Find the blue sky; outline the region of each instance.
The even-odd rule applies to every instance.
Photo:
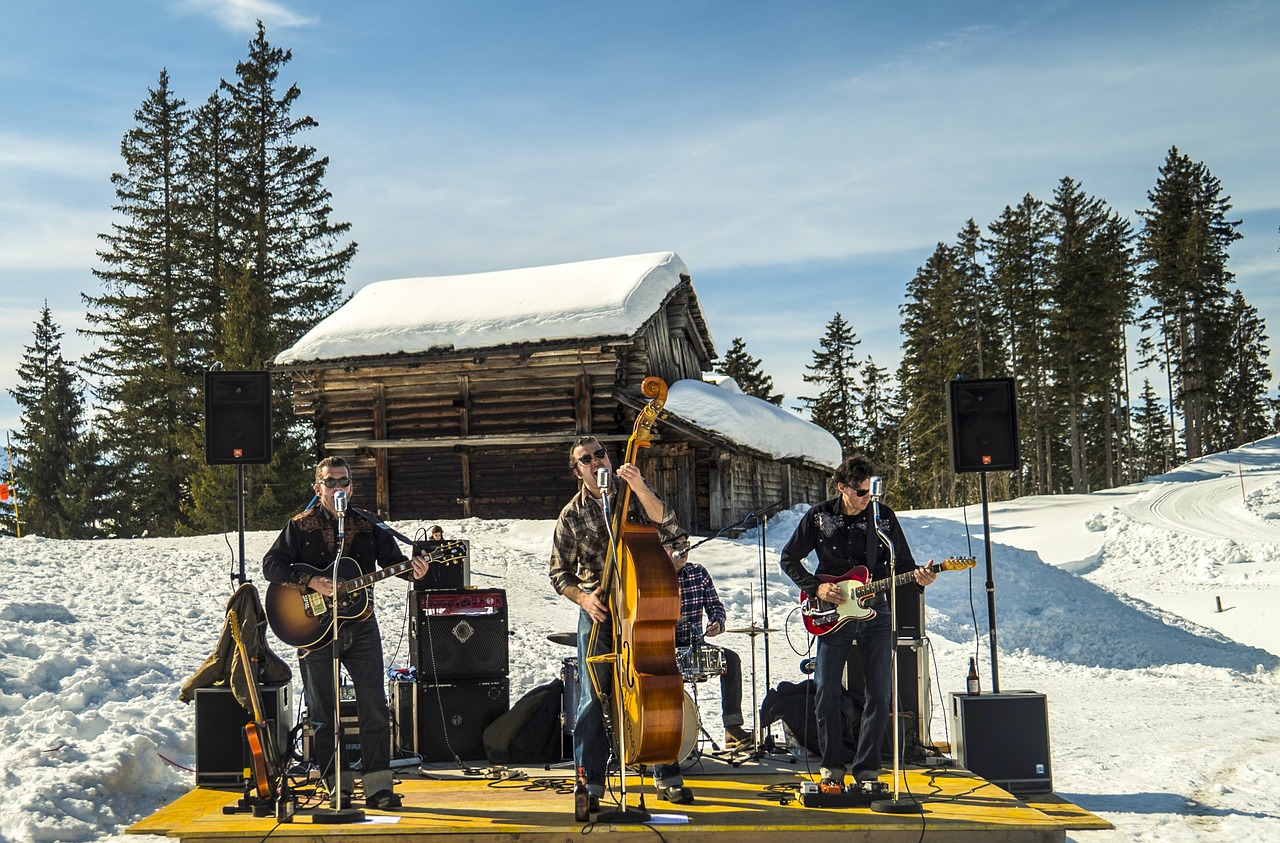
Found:
[[[1123,214],[1135,217],[1171,145],[1207,165],[1232,197],[1245,239],[1234,246],[1231,266],[1248,300],[1269,320],[1280,370],[1280,177],[1275,140],[1280,133],[1280,10],[1275,2],[901,2],[630,2],[391,2],[144,0],[124,3],[0,1],[8,35],[0,64],[0,389],[10,389],[40,308],[47,298],[70,358],[85,353],[83,292],[97,292],[94,249],[113,220],[110,174],[120,169],[119,142],[164,67],[176,93],[193,106],[203,102],[246,54],[256,18],[265,20],[269,42],[294,52],[281,81],[301,86],[299,109],[320,122],[306,140],[327,156],[335,219],[350,221],[360,249],[348,277],[351,289],[389,278],[484,271],[674,249],[688,265],[720,352],[741,335],[789,400],[809,391],[800,379],[826,323],[839,310],[863,340],[857,351],[892,369],[899,361],[898,310],[906,283],[939,241],[951,242],[970,216],[983,227],[1027,193],[1047,201],[1064,175]],[[18,408],[0,394],[0,428],[15,427]]]

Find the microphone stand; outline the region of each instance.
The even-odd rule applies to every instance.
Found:
[[[340,684],[339,597],[339,563],[343,555],[345,540],[345,514],[347,507],[346,492],[340,489],[334,492],[334,508],[337,518],[337,549],[331,574],[333,615],[332,620],[332,689],[334,700],[333,720],[334,752],[332,762],[334,770],[334,785],[331,796],[331,804],[328,810],[322,809],[313,814],[313,822],[325,824],[341,824],[363,822],[366,816],[362,810],[341,805],[343,771]]]
[[[883,493],[883,481],[880,476],[870,477],[870,490],[873,526],[879,539],[888,549],[889,557],[890,645],[891,693],[892,699],[891,716],[893,767],[893,799],[875,800],[870,804],[874,812],[899,814],[924,813],[921,803],[913,798],[900,798],[901,771],[900,766],[901,747],[898,676],[897,617],[896,582],[896,551],[890,537],[880,529],[880,513],[879,500]]]

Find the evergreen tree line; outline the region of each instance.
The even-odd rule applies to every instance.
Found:
[[[10,473],[21,498],[22,531],[53,537],[169,535],[234,529],[238,486],[235,467],[204,465],[204,373],[219,364],[226,370],[259,370],[342,302],[344,275],[357,247],[344,241],[351,225],[331,220],[330,194],[322,185],[329,161],[301,139],[317,121],[295,113],[301,90],[278,80],[292,53],[270,46],[260,21],[246,57],[202,104],[192,108],[174,92],[166,69],[135,112],[133,126],[121,141],[122,171],[112,174],[117,220],[100,238],[97,294],[83,294],[94,349],[77,362],[62,358],[61,333],[46,304],[37,321],[34,342],[25,350],[14,395],[21,412]],[[273,387],[273,462],[246,468],[245,511],[250,528],[279,526],[311,482],[310,428],[293,420],[287,382],[282,377]],[[11,504],[2,512],[13,529]]]
[[[1136,227],[1068,176],[1060,181],[1050,203],[1027,195],[982,231],[971,218],[952,243],[940,243],[908,283],[902,314],[903,359],[893,380],[871,358],[857,359],[858,335],[838,312],[828,324],[802,380],[816,386],[817,396],[798,398],[811,420],[832,432],[845,452],[864,451],[879,463],[898,507],[945,507],[976,499],[977,478],[952,471],[946,383],[955,378],[1013,377],[1016,387],[1022,470],[990,476],[991,496],[1089,492],[1134,482],[1193,458],[1244,444],[1276,431],[1277,402],[1266,397],[1271,376],[1265,323],[1237,288],[1227,263],[1240,221],[1229,219],[1230,199],[1207,167],[1172,148],[1167,154]],[[734,376],[748,393],[771,400],[772,384],[738,338],[717,371]],[[1157,370],[1170,401],[1166,406],[1149,379],[1134,385],[1131,374]]]

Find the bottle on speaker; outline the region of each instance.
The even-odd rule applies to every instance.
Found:
[[[976,667],[976,660],[970,656],[967,680],[967,693],[970,695],[976,695],[980,694],[980,685],[978,673]]]
[[[590,821],[590,797],[584,774],[583,767],[578,766],[574,789],[574,813],[575,821],[584,823]]]

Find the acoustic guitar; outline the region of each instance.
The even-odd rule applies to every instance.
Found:
[[[243,726],[243,733],[250,750],[253,778],[258,797],[267,802],[274,801],[276,773],[275,744],[273,740],[271,724],[264,719],[262,701],[255,671],[250,669],[250,661],[243,643],[235,610],[229,610],[228,618],[248,685],[253,712],[253,721]]]
[[[362,620],[372,615],[373,603],[365,589],[383,579],[402,574],[412,569],[412,559],[380,569],[373,573],[363,574],[356,560],[343,556],[338,563],[336,587],[333,596],[327,597],[312,589],[294,584],[271,583],[266,591],[264,605],[269,625],[279,639],[289,645],[305,649],[317,648],[332,642],[335,629],[334,601],[337,600],[337,623],[338,627],[351,620]],[[423,558],[429,563],[451,564],[462,560],[467,554],[465,541],[443,543]],[[299,565],[312,576],[329,577],[333,569]]]
[[[822,636],[839,628],[849,621],[869,619],[875,617],[876,612],[865,605],[866,601],[879,593],[889,590],[892,584],[903,585],[914,581],[914,571],[909,571],[890,578],[868,582],[869,572],[865,566],[855,566],[843,576],[837,577],[819,574],[818,579],[825,583],[835,583],[845,598],[845,602],[837,604],[819,599],[802,591],[800,595],[802,617],[807,630],[815,636]],[[936,573],[944,571],[960,570],[974,567],[976,560],[971,557],[952,557],[937,563],[931,563],[924,568]]]

